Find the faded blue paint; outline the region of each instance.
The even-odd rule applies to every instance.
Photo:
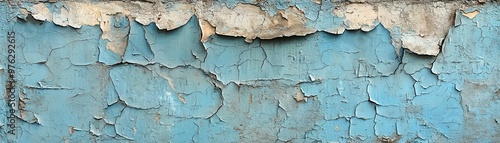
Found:
[[[205,57],[205,53],[204,49],[202,45],[199,41],[201,32],[195,17],[192,17],[189,23],[177,29],[170,31],[161,31],[153,24],[148,25],[150,26],[145,26],[145,37],[150,48],[152,52],[155,56],[152,60],[153,63],[157,63],[167,67],[172,68],[180,66],[189,66],[198,67]]]
[[[6,39],[6,32],[12,29],[18,34],[16,38],[16,89],[23,105],[16,111],[17,121],[16,136],[7,134],[9,128],[6,119],[10,108],[4,99],[0,101],[0,137],[2,142],[89,142],[145,141],[196,142],[331,142],[365,142],[384,141],[407,142],[498,142],[500,126],[499,104],[498,61],[500,10],[494,4],[477,9],[482,12],[472,20],[458,14],[459,25],[451,28],[441,54],[436,57],[420,56],[404,50],[396,52],[391,44],[391,35],[381,24],[370,32],[348,31],[341,35],[332,35],[321,31],[302,37],[291,37],[268,40],[256,40],[247,44],[244,39],[215,35],[206,43],[199,42],[200,30],[195,16],[184,27],[171,31],[162,31],[152,24],[144,26],[121,15],[111,22],[115,32],[129,31],[124,57],[106,48],[107,41],[101,38],[102,33],[98,26],[84,26],[78,29],[57,26],[49,22],[39,22],[31,18],[7,20],[2,16],[0,30],[0,39]],[[267,10],[284,9],[291,5],[301,8],[317,8],[313,6],[297,3],[269,3],[275,7]],[[7,52],[0,52],[3,73],[0,79],[7,81]],[[0,12],[15,17],[18,13],[10,13],[4,2]],[[6,40],[0,40],[1,45],[7,45]],[[1,51],[7,51],[6,46],[2,46]],[[5,87],[6,82],[0,82],[0,86]],[[315,17],[307,12],[306,17]],[[230,7],[236,4],[227,3]]]
[[[134,63],[138,64],[145,65],[150,63],[154,57],[154,55],[149,45],[146,40],[145,35],[145,31],[142,25],[134,21],[135,22],[130,22],[130,29],[129,38],[124,56],[124,61],[130,63]]]
[[[479,10],[480,12],[474,19],[470,19],[464,16],[458,16],[457,20],[459,20],[460,25],[451,29],[445,42],[445,46],[442,53],[437,57],[432,68],[432,72],[437,74],[440,81],[453,83],[455,88],[460,92],[461,98],[461,103],[463,111],[464,129],[464,140],[471,142],[496,142],[500,141],[500,112],[497,111],[500,107],[500,83],[498,78],[500,66],[498,58],[500,56],[498,52],[500,46],[498,33],[500,32],[500,18],[499,20],[500,10],[497,4],[477,8],[472,8],[465,11],[470,11]]]
[[[127,17],[121,14],[117,15],[116,15],[109,21],[105,21],[110,24],[109,25],[110,29],[109,30],[109,35],[121,38],[120,40],[128,41],[128,37],[130,30],[129,21]],[[113,65],[122,62],[122,55],[107,48],[107,45],[110,41],[107,39],[100,38],[99,44],[98,49],[99,47],[99,62],[103,63],[107,65]],[[126,42],[122,43],[116,44],[115,48],[118,49],[125,49],[127,46]]]

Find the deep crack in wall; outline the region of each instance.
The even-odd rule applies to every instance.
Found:
[[[231,142],[500,142],[500,91],[498,54],[500,50],[500,4],[496,2],[476,1],[329,1],[323,0],[301,1],[167,1],[154,0],[134,1],[26,1],[0,2],[1,75],[4,99],[0,101],[0,142]],[[12,75],[9,45],[15,43],[15,74]],[[11,74],[15,79],[15,92],[8,90]],[[11,102],[10,94],[15,95],[15,101]],[[15,39],[7,33],[15,32]]]

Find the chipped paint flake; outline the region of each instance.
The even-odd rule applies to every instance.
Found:
[[[479,11],[477,10],[475,10],[471,12],[463,12],[462,14],[470,19],[473,19],[478,13],[479,15]]]
[[[205,20],[201,19],[199,19],[199,23],[201,30],[202,34],[201,38],[201,42],[207,42],[209,39],[209,37],[215,34],[215,27],[213,27],[210,23]]]

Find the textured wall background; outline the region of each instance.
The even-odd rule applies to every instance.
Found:
[[[0,141],[5,142],[249,142],[500,142],[500,62],[500,5],[496,2],[474,1],[469,2],[455,1],[293,1],[147,1],[49,1],[44,2],[32,1],[0,1],[0,40],[1,84],[5,100],[0,100]]]

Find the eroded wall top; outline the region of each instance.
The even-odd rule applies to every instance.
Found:
[[[244,37],[248,43],[256,38],[265,39],[294,36],[303,36],[319,31],[323,31],[334,34],[341,34],[348,30],[357,30],[370,31],[378,25],[382,25],[390,31],[392,39],[392,43],[396,49],[405,48],[419,55],[429,55],[436,56],[440,51],[441,45],[450,27],[454,25],[454,18],[456,14],[468,14],[480,11],[463,11],[472,5],[480,5],[487,2],[482,0],[469,2],[455,1],[338,1],[319,0],[301,1],[297,0],[283,1],[256,1],[252,0],[212,1],[192,1],[188,0],[180,1],[151,0],[133,1],[100,1],[96,2],[86,1],[62,1],[50,0],[37,3],[17,2],[12,3],[21,5],[20,12],[20,17],[25,17],[30,14],[36,19],[40,20],[51,21],[58,25],[78,28],[84,25],[100,25],[103,31],[107,33],[106,23],[113,15],[122,14],[144,25],[154,23],[159,29],[172,30],[184,25],[192,15],[197,15],[203,33],[201,41],[206,42],[212,34],[240,37]],[[120,48],[109,46],[119,52]],[[111,37],[102,37],[111,39]]]

